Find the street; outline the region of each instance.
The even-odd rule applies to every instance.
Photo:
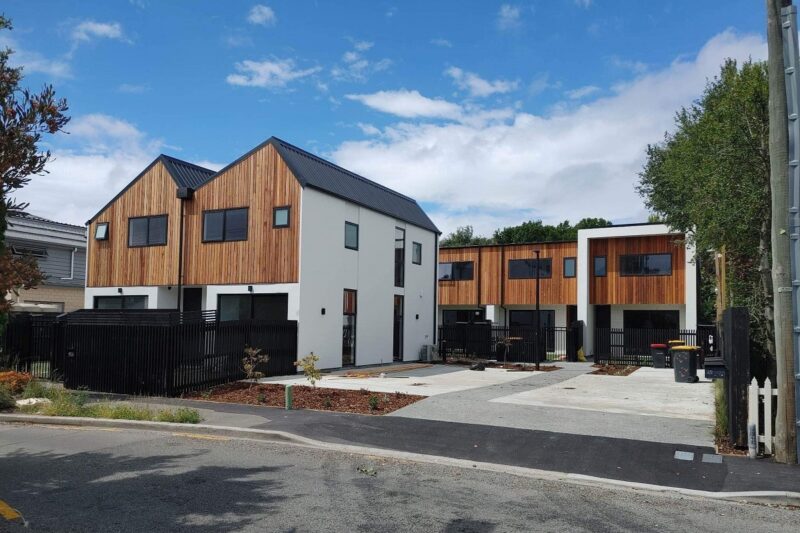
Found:
[[[0,502],[20,512],[31,531],[465,531],[796,531],[800,516],[796,510],[544,481],[510,475],[319,450],[289,445],[193,435],[190,427],[182,434],[110,429],[0,425]],[[23,531],[19,520],[9,522],[0,517],[0,531]]]

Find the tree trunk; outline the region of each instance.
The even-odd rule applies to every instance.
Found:
[[[775,458],[778,462],[797,463],[794,385],[794,367],[790,262],[789,223],[790,195],[788,173],[788,114],[784,73],[783,46],[780,11],[786,0],[767,0],[767,28],[768,42],[770,178],[772,205],[771,243],[772,247],[772,274],[774,301],[774,313],[775,345],[778,393],[778,405],[776,423]]]

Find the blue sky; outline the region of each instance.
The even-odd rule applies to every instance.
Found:
[[[16,29],[1,36],[4,43],[18,50],[15,60],[26,68],[26,83],[34,87],[50,81],[69,102],[73,119],[66,134],[47,141],[55,156],[48,176],[36,179],[20,196],[31,203],[31,213],[82,224],[160,152],[216,168],[226,164],[273,134],[418,199],[444,232],[471,223],[481,233],[536,217],[549,222],[600,215],[623,223],[647,216],[633,188],[647,142],[658,142],[679,106],[691,103],[725,57],[764,58],[762,2],[728,1],[723,8],[711,1],[542,0],[530,2],[210,2],[136,0],[64,2],[8,1],[3,4]]]

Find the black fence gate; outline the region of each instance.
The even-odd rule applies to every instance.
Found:
[[[699,346],[704,356],[712,356],[718,351],[716,326],[710,325],[700,325],[697,330],[675,329],[603,328],[594,328],[594,360],[599,363],[610,364],[644,366],[652,366],[652,358],[650,354],[650,344],[666,344],[671,340],[682,340],[686,345]],[[670,357],[667,353],[667,364],[671,365]]]

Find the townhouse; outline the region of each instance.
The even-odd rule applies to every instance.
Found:
[[[218,172],[163,155],[157,158],[90,220],[85,307],[107,309],[179,309],[184,311],[215,310],[221,320],[296,320],[298,324],[298,357],[314,352],[322,369],[419,359],[419,352],[436,341],[436,281],[438,229],[414,200],[320,158],[273,136]]]

